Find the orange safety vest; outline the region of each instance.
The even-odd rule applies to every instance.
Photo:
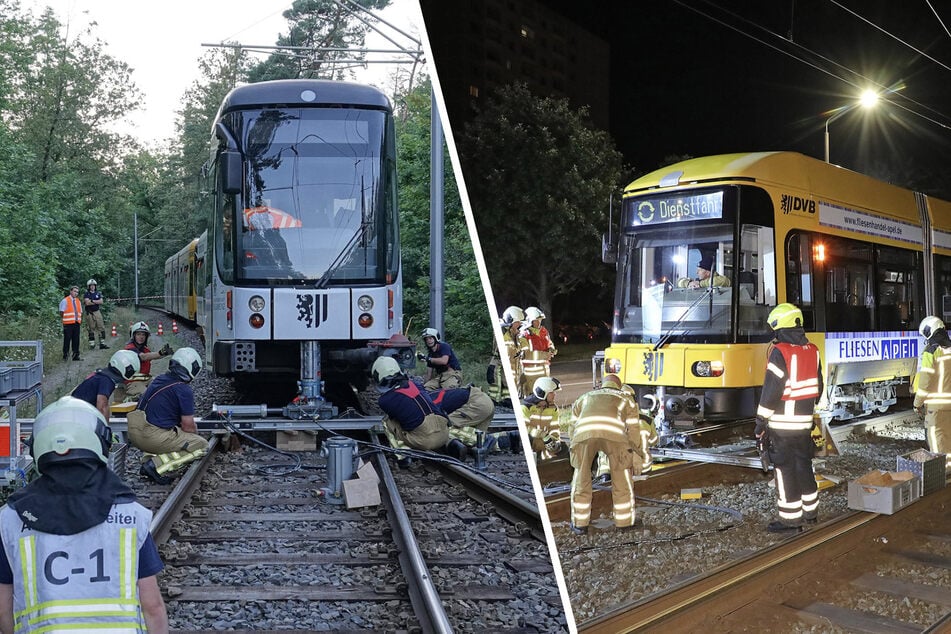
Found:
[[[79,298],[65,297],[66,303],[66,309],[62,315],[62,323],[65,325],[80,323],[82,314],[82,307]]]

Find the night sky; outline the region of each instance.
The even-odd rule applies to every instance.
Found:
[[[697,156],[733,152],[779,150],[797,151],[821,159],[824,155],[824,122],[834,109],[854,102],[863,87],[905,86],[872,111],[856,109],[830,123],[831,163],[951,199],[951,34],[951,2],[940,0],[757,0],[746,1],[662,0],[571,2],[548,0],[544,3],[607,40],[611,47],[611,133],[627,161],[638,174],[661,167],[672,154]],[[864,19],[891,33],[885,34]]]

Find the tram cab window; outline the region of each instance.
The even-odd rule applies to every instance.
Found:
[[[935,272],[936,310],[939,311],[939,316],[947,323],[951,323],[951,257],[937,255],[934,259],[935,267]]]

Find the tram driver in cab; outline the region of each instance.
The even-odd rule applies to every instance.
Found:
[[[702,257],[698,263],[697,268],[697,279],[683,278],[679,280],[677,286],[681,288],[688,288],[695,289],[712,286],[717,287],[729,287],[731,284],[730,279],[722,275],[713,273],[714,258],[708,255]]]

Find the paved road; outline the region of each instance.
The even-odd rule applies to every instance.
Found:
[[[578,360],[560,362],[556,356],[551,366],[552,377],[560,381],[562,388],[557,394],[556,403],[560,406],[568,406],[578,397],[592,388],[592,366],[590,358]]]

